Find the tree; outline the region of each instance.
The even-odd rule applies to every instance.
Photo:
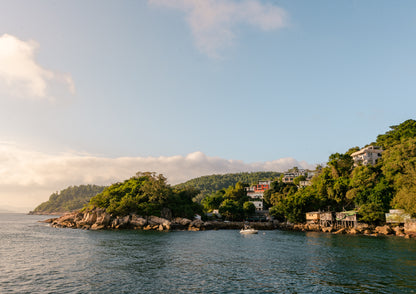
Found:
[[[196,189],[190,188],[176,189],[172,189],[163,175],[149,172],[139,172],[133,177],[121,183],[114,184],[107,188],[101,193],[92,198],[89,203],[89,208],[98,207],[106,209],[108,213],[121,216],[133,213],[144,215],[153,215],[160,216],[162,211],[170,211],[173,217],[190,217],[197,213],[202,213],[202,207],[197,203],[195,203],[191,200],[200,192]]]
[[[299,176],[295,178],[294,178],[293,182],[296,186],[300,186],[299,185],[301,181],[305,181],[306,179],[306,177],[302,175],[300,176]]]
[[[224,216],[226,219],[231,220],[237,220],[242,218],[242,216],[243,212],[241,207],[237,201],[231,199],[227,199],[222,202],[222,203],[219,209],[220,214]]]
[[[416,138],[416,121],[411,119],[410,119],[398,125],[390,126],[391,130],[382,135],[377,136],[376,144],[380,146],[385,150],[395,145],[400,144],[404,140],[411,138]]]
[[[215,193],[212,194],[203,199],[202,203],[206,211],[211,211],[215,209],[219,209],[220,206],[224,199],[225,190],[223,188]]]
[[[248,201],[244,202],[243,206],[243,210],[246,217],[251,216],[255,214],[255,210],[256,210],[255,206],[252,202]]]
[[[361,206],[358,212],[361,217],[361,221],[368,223],[373,223],[377,224],[383,221],[384,219],[384,209],[382,204],[377,202],[370,202]]]

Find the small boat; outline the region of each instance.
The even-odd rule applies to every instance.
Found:
[[[245,225],[243,229],[240,230],[240,233],[243,234],[257,234],[258,232],[258,230],[254,229],[249,226]]]

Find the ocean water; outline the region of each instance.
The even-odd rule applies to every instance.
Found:
[[[0,293],[198,293],[416,293],[416,240],[408,240],[395,237],[376,238],[372,237],[277,231],[260,231],[258,235],[240,235],[238,231],[172,232],[108,231],[90,231],[52,228],[38,221],[48,217],[17,214],[0,214]]]

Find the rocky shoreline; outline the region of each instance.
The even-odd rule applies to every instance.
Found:
[[[155,216],[144,217],[133,214],[122,217],[110,215],[102,209],[95,208],[93,210],[81,212],[79,211],[68,213],[60,217],[48,219],[42,222],[49,223],[52,227],[59,228],[69,228],[90,230],[123,229],[163,231],[173,231],[178,230],[197,231],[212,230],[241,229],[245,222],[203,221],[198,219],[194,220],[183,218],[175,218],[171,220]],[[275,220],[270,222],[249,222],[252,227],[259,230],[274,230],[309,231],[322,232],[336,234],[359,234],[373,236],[380,236],[393,235],[406,238],[416,238],[416,232],[407,229],[406,227],[385,225],[373,227],[366,224],[360,224],[354,228],[338,227],[322,227],[316,224],[294,224],[282,223]]]

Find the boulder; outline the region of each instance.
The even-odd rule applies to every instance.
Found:
[[[406,221],[404,225],[404,230],[406,234],[415,234],[416,232],[416,220],[415,222],[412,218],[412,220]]]
[[[333,232],[333,227],[322,227],[321,231],[322,229],[322,232],[330,233]]]
[[[377,226],[375,229],[375,233],[383,235],[388,235],[392,233],[394,231],[389,227],[391,226],[386,225],[384,226]]]
[[[204,226],[204,222],[201,220],[197,219],[193,221],[188,225],[191,227],[200,228]]]
[[[49,218],[51,219],[47,219],[39,222],[47,223],[51,223],[51,224],[59,218]]]
[[[355,228],[352,228],[348,230],[348,234],[352,234],[355,235],[360,233],[360,231]]]
[[[132,215],[130,222],[131,226],[135,227],[136,228],[142,228],[147,225],[147,220],[144,218],[136,215]]]
[[[97,218],[97,216],[96,212],[92,211],[90,211],[85,213],[84,212],[82,220],[78,221],[79,224],[83,225],[87,225],[91,226],[92,225],[96,222]]]
[[[320,231],[320,225],[318,224],[310,224],[308,225],[307,226],[307,230],[312,231]]]
[[[396,236],[404,237],[405,236],[404,229],[403,227],[397,226],[393,228],[393,230]]]
[[[191,231],[200,231],[200,228],[196,227],[189,226],[188,230]]]
[[[190,219],[184,218],[175,218],[174,221],[174,223],[179,224],[183,226],[189,226],[192,221]]]
[[[150,216],[149,221],[163,226],[166,227],[171,225],[171,222],[169,220],[162,218],[154,216]]]
[[[342,228],[333,233],[334,234],[345,234],[346,232],[346,228]]]
[[[101,224],[102,225],[95,223],[91,226],[91,228],[89,229],[94,230],[100,230],[105,228],[105,226]]]
[[[100,226],[108,226],[110,224],[111,220],[111,215],[105,212],[101,212],[97,217],[95,224],[96,224]]]

